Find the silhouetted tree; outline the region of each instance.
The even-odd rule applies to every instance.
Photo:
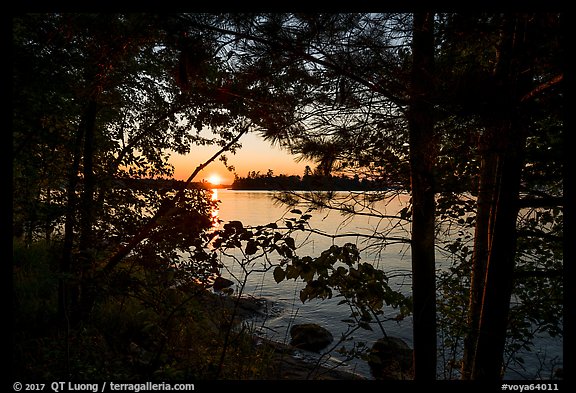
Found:
[[[412,49],[413,57],[410,93],[410,106],[408,114],[410,149],[412,212],[411,247],[414,335],[414,377],[418,380],[436,380],[436,340],[437,336],[436,323],[435,208],[436,183],[434,174],[435,170],[437,144],[435,134],[433,99],[435,94],[434,47],[434,13],[414,13]]]

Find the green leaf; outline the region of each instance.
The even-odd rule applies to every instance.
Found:
[[[300,269],[292,265],[288,265],[286,268],[286,278],[289,279],[295,279],[299,277],[300,273]]]
[[[305,302],[308,298],[308,292],[305,288],[300,291],[299,297],[302,303],[306,303]]]
[[[288,238],[285,238],[285,241],[288,246],[289,247],[293,250],[297,249],[296,248],[294,239],[290,237],[286,237]]]
[[[358,324],[360,328],[371,331],[373,330],[369,323],[368,323],[364,321],[360,321]]]
[[[258,249],[258,245],[257,244],[253,239],[250,239],[247,244],[246,246],[245,253],[248,255],[252,255],[256,253]]]
[[[282,281],[286,278],[286,272],[279,266],[278,266],[274,269],[273,274],[273,276],[276,282],[276,283],[280,283]]]
[[[312,269],[302,270],[301,275],[302,279],[306,282],[309,282],[313,280],[315,274],[315,270]]]

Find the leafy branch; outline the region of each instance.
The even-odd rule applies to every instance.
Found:
[[[160,207],[155,214],[130,241],[120,247],[108,260],[102,272],[106,274],[113,270],[116,265],[126,256],[143,240],[147,238],[154,228],[156,228],[161,218],[163,218],[172,214],[177,203],[184,198],[186,191],[197,174],[222,154],[232,148],[244,134],[248,132],[248,127],[244,127],[232,140],[202,164],[198,165],[190,176],[173,197],[165,201]]]

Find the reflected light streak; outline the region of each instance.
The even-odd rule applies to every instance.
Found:
[[[218,228],[220,224],[219,215],[219,210],[216,204],[212,211],[211,213],[211,217],[212,225],[214,228]],[[218,189],[213,188],[215,189],[211,189],[212,193],[211,200],[215,202],[219,201],[218,200]]]

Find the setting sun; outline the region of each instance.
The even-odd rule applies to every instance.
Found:
[[[220,185],[222,180],[220,176],[217,174],[213,174],[208,178],[208,182],[209,182],[214,185]]]

